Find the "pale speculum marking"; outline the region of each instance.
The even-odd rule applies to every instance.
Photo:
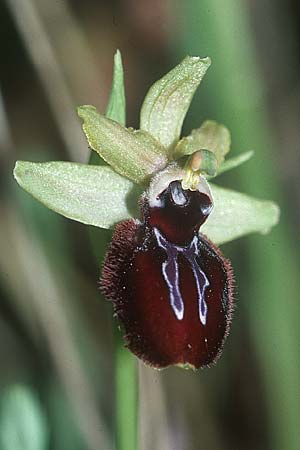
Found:
[[[154,227],[154,231],[159,247],[165,250],[168,259],[162,263],[162,272],[169,289],[170,295],[170,304],[178,320],[182,320],[184,315],[184,304],[179,286],[179,280],[178,253],[182,253],[189,262],[194,275],[198,297],[198,304],[199,318],[202,324],[205,325],[207,318],[207,304],[205,300],[205,289],[209,286],[209,282],[204,272],[200,268],[196,260],[198,253],[198,238],[196,235],[189,245],[183,247],[172,244],[162,235],[158,229]]]

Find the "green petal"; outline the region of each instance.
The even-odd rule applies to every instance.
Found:
[[[214,203],[214,208],[206,223],[201,227],[201,232],[204,234],[216,244],[222,244],[250,233],[259,232],[264,234],[268,232],[272,227],[278,223],[279,217],[279,208],[273,201],[260,200],[238,192],[223,188],[210,184],[212,191]]]
[[[82,223],[110,229],[115,223],[130,217],[137,212],[137,201],[140,191],[128,180],[120,176],[107,166],[95,166],[66,162],[57,162],[37,163],[18,161],[15,166],[14,175],[19,185],[39,201],[48,207],[64,216]]]
[[[126,128],[114,121],[98,113],[94,106],[87,105],[78,107],[78,114],[83,120],[83,128],[90,146],[94,150],[117,172],[135,182],[143,184],[148,182],[149,178],[158,171],[165,167],[167,160],[163,147],[149,134],[145,132]]]
[[[26,449],[35,450],[45,450],[49,447],[48,429],[45,416],[37,399],[31,391],[23,386],[16,385],[6,390],[1,400],[0,435],[0,445],[2,450],[22,450]]]
[[[194,129],[190,135],[181,139],[174,150],[174,158],[177,159],[186,155],[190,155],[199,150],[204,149],[208,150],[214,153],[219,167],[224,160],[225,155],[229,152],[231,140],[229,131],[226,127],[211,120],[208,120],[203,123],[199,129]]]
[[[209,58],[200,59],[199,57],[193,57],[187,56],[183,61],[151,87],[146,96],[141,109],[140,124],[141,129],[150,133],[168,150],[178,141],[181,133],[182,124],[195,92],[211,63]]]
[[[224,161],[219,168],[218,171],[217,175],[235,168],[248,161],[254,155],[254,151],[249,151],[241,154],[233,158]]]

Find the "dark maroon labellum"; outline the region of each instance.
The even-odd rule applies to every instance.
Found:
[[[219,249],[199,232],[199,228],[206,220],[212,209],[212,200],[206,192],[183,190],[180,182],[174,181],[152,202],[145,193],[141,201],[142,221],[128,220],[117,225],[104,265],[101,282],[101,290],[107,298],[113,301],[116,314],[124,326],[127,347],[146,363],[157,368],[161,368],[171,365],[187,365],[196,368],[209,365],[215,361],[220,354],[229,329],[233,307],[233,277],[230,262],[224,258]]]

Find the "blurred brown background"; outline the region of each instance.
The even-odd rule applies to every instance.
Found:
[[[0,395],[16,383],[27,384],[39,397],[49,432],[49,450],[114,449],[114,382],[113,322],[110,306],[101,299],[97,289],[100,262],[96,265],[86,227],[53,214],[19,189],[11,176],[16,159],[37,161],[52,160],[88,161],[89,151],[74,108],[81,104],[93,104],[104,112],[111,85],[114,53],[118,47],[122,52],[126,83],[128,125],[138,127],[140,106],[148,87],[188,54],[212,57],[213,62],[196,96],[184,126],[186,133],[207,118],[218,120],[232,130],[232,154],[253,149],[256,157],[241,169],[220,177],[219,183],[260,197],[276,200],[282,209],[281,224],[269,235],[248,237],[224,246],[223,252],[231,258],[236,274],[238,304],[230,337],[218,366],[195,373],[174,368],[159,372],[140,366],[140,448],[144,450],[260,450],[264,449],[299,450],[300,404],[299,254],[300,198],[299,172],[300,166],[300,9],[299,1],[267,0],[186,0],[97,1],[93,0],[2,0],[0,7],[1,52],[0,89],[0,353]],[[103,250],[110,234],[103,231]]]

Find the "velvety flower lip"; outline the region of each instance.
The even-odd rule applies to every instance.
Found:
[[[116,315],[124,328],[126,344],[129,349],[146,363],[156,368],[163,368],[174,364],[195,369],[212,364],[219,356],[229,331],[233,308],[233,275],[231,265],[214,244],[198,232],[200,226],[207,218],[211,210],[212,203],[210,197],[201,191],[182,190],[180,182],[174,180],[159,196],[159,201],[156,206],[150,206],[148,193],[143,196],[141,204],[141,221],[128,220],[117,225],[104,264],[101,281],[101,289],[106,298],[113,302]],[[154,188],[150,186],[149,192]]]

